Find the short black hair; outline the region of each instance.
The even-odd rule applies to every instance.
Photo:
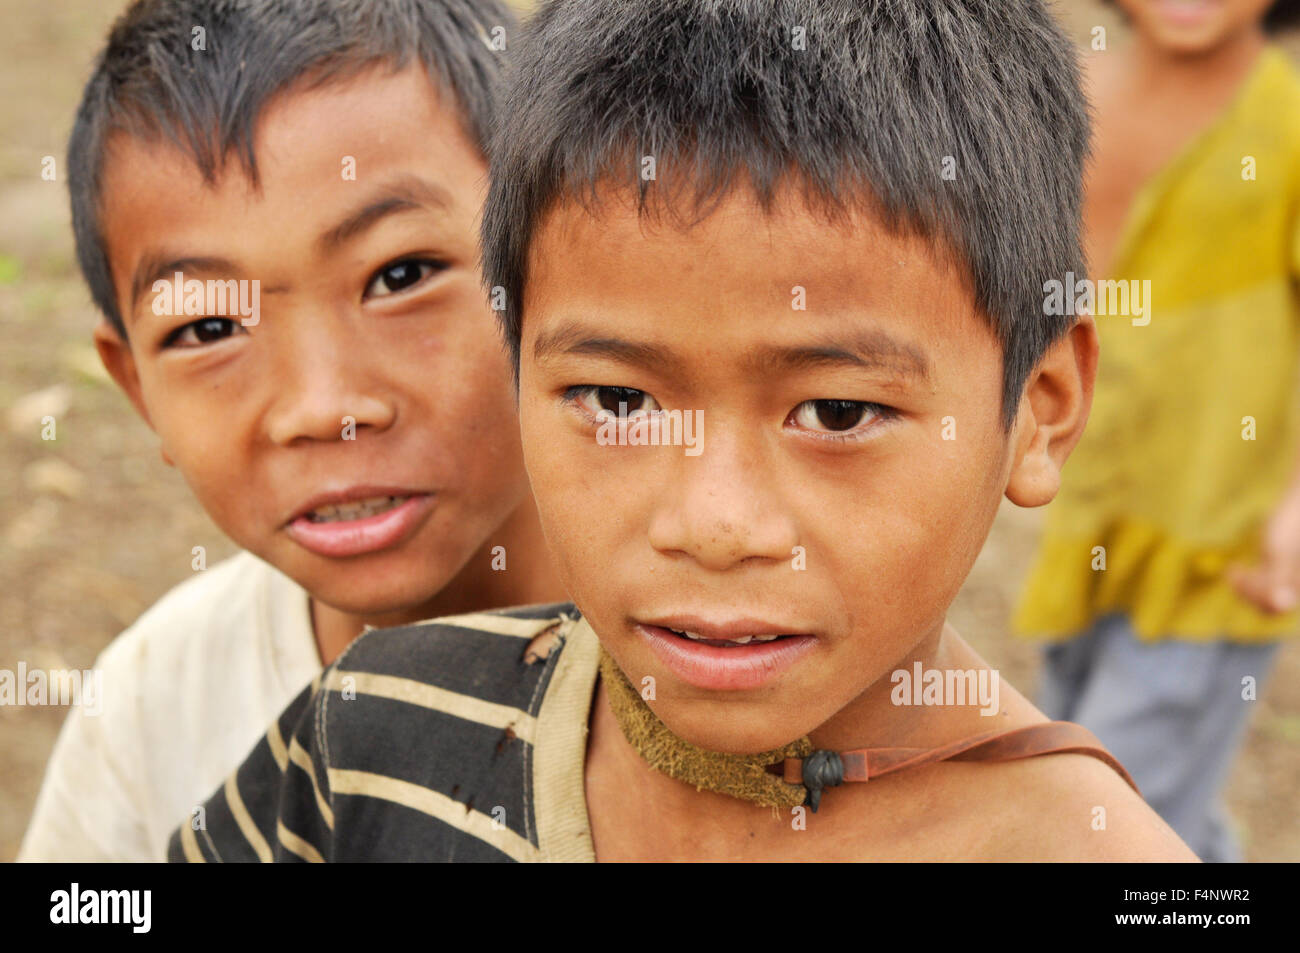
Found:
[[[451,93],[466,131],[485,153],[495,115],[505,48],[514,41],[515,15],[501,0],[136,0],[115,22],[83,93],[68,145],[68,180],[78,260],[96,306],[125,338],[125,327],[117,305],[100,219],[102,170],[108,138],[119,130],[140,138],[169,142],[191,156],[207,182],[213,182],[229,157],[236,156],[251,179],[257,182],[257,165],[252,142],[256,122],[271,98],[301,80],[315,86],[354,75],[379,62],[397,69],[419,61],[440,90]]]
[[[1080,244],[1081,171],[1088,152],[1089,124],[1074,47],[1040,0],[589,0],[543,0],[516,49],[491,160],[492,179],[483,220],[485,281],[504,290],[503,330],[517,373],[529,246],[545,214],[560,200],[593,201],[598,186],[637,183],[641,207],[679,208],[684,195],[701,214],[745,176],[765,208],[788,175],[830,213],[866,207],[892,230],[923,235],[969,270],[979,307],[1003,344],[1003,425],[1010,427],[1025,379],[1044,352],[1076,319],[1044,314],[1044,281],[1087,274]],[[649,188],[637,175],[641,155],[656,157],[656,180]]]
[[[1263,23],[1264,29],[1271,33],[1291,28],[1300,25],[1300,0],[1276,0],[1265,16]],[[1115,6],[1115,0],[1102,0],[1106,5]]]

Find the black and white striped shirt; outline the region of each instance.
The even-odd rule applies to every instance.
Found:
[[[558,604],[444,618],[432,622],[365,633],[294,700],[234,774],[169,840],[168,859],[174,861],[590,861],[595,859],[585,806],[583,772],[588,716],[598,673],[599,642],[572,605]],[[545,659],[524,658],[531,641],[549,631],[558,637]]]

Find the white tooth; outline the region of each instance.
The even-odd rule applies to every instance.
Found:
[[[693,632],[687,631],[683,631],[683,635],[693,640],[697,640],[698,641],[703,640],[703,637]]]
[[[408,497],[394,496],[378,496],[360,501],[323,505],[312,511],[312,516],[316,522],[346,521],[367,518],[384,512],[404,502]]]
[[[747,636],[734,640],[736,644],[743,645],[747,644],[752,641],[753,637]]]
[[[754,639],[755,641],[764,642],[768,642],[774,640],[780,636],[773,634],[771,635],[767,635],[755,636]]]

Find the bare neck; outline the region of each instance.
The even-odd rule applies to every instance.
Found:
[[[416,606],[390,613],[362,616],[345,612],[312,599],[311,614],[318,648],[323,664],[330,664],[367,626],[387,627],[466,612],[528,604],[565,601],[567,597],[551,562],[532,497],[528,495],[497,532],[433,598]],[[494,567],[494,547],[502,547],[507,561],[504,570]]]

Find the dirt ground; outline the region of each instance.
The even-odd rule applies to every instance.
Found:
[[[93,53],[120,3],[85,0],[0,0],[6,30],[0,33],[0,315],[4,330],[0,362],[0,668],[87,668],[106,644],[165,591],[191,574],[191,547],[205,546],[210,565],[233,550],[193,501],[179,476],[160,461],[155,439],[101,372],[88,335],[95,316],[75,267],[62,165],[70,119]],[[1300,641],[1286,645],[1232,774],[1227,797],[1252,861],[1300,861],[1300,819],[1295,811],[1300,780]],[[1040,514],[1006,506],[952,614],[952,621],[1005,677],[1032,697],[1036,681],[1036,651],[1006,634],[1009,612],[1035,543]],[[0,706],[0,860],[11,860],[17,851],[64,709]],[[1062,14],[1078,37],[1095,24],[1118,26],[1090,0],[1067,0]],[[41,441],[39,420],[48,413],[57,419],[57,441]],[[44,156],[57,158],[58,182],[43,181],[39,173]]]

